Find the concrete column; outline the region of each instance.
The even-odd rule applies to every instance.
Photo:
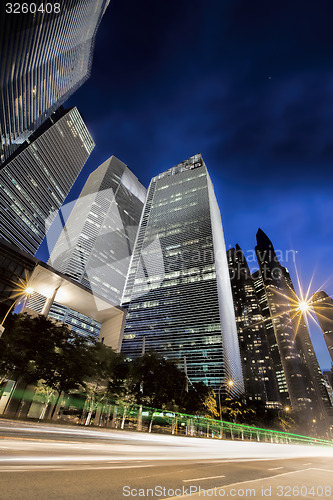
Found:
[[[99,341],[103,342],[107,346],[113,348],[116,352],[120,352],[123,332],[125,323],[126,314],[124,310],[115,310],[115,314],[111,317],[103,322],[102,325],[99,336]]]
[[[51,308],[53,304],[57,293],[61,285],[59,285],[54,291],[51,298],[47,298],[45,303],[41,312],[42,315],[46,317],[48,316]]]

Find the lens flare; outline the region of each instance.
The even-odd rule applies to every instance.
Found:
[[[306,312],[310,307],[311,303],[309,302],[301,301],[300,303],[299,301],[298,309],[302,312]]]
[[[328,311],[328,307],[319,303],[323,301],[320,299],[316,300],[315,294],[324,288],[329,280],[316,290],[312,291],[314,276],[314,272],[311,278],[307,288],[303,288],[295,261],[294,261],[297,284],[297,294],[292,283],[286,278],[284,290],[273,285],[268,286],[268,291],[271,296],[275,295],[277,306],[273,314],[271,310],[270,316],[248,325],[252,328],[260,324],[264,324],[268,321],[277,321],[282,318],[282,320],[293,324],[294,334],[296,336],[300,328],[307,327],[309,330],[309,322],[312,321],[320,328],[317,318],[320,317],[327,319],[326,315]]]

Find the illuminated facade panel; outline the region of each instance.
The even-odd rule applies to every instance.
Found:
[[[122,350],[130,360],[141,355],[143,342],[146,352],[153,349],[163,356],[177,361],[182,368],[186,359],[187,374],[191,383],[202,381],[217,391],[221,386],[221,393],[226,393],[228,380],[234,381],[233,391],[235,395],[243,392],[243,381],[226,254],[221,219],[212,184],[201,155],[196,155],[152,179],[148,191],[122,303],[128,310],[122,345]]]

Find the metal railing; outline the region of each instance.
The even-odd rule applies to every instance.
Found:
[[[312,437],[218,420],[195,415],[191,415],[164,409],[157,409],[120,401],[103,400],[99,402],[94,401],[94,397],[84,394],[70,395],[62,394],[60,398],[52,392],[36,390],[33,388],[17,389],[13,389],[11,395],[6,395],[6,389],[4,390],[0,399],[0,415],[5,417],[24,418],[39,420],[54,420],[69,423],[119,429],[138,430],[136,431],[166,433],[174,435],[219,439],[225,439],[274,443],[333,446],[333,441]],[[5,406],[3,398],[8,398]]]

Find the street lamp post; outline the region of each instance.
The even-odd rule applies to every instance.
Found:
[[[287,407],[281,408],[279,409],[278,414],[278,418],[280,418],[281,411],[282,412],[288,413],[290,411],[290,407],[289,406],[285,406]]]
[[[315,438],[317,434],[317,430],[316,425],[317,421],[316,418],[313,418],[312,421],[312,433],[314,436]]]
[[[222,411],[220,393],[221,388],[224,384],[224,381],[219,387],[218,391],[219,401],[220,420],[221,426],[221,430],[220,435],[221,433],[221,440],[223,437],[223,428],[222,415]],[[231,388],[234,384],[233,380],[229,380],[226,385],[231,389]]]
[[[34,291],[33,287],[27,286],[11,305],[7,311],[4,317],[1,322],[0,327],[0,337],[1,337],[5,329],[3,325],[8,316],[10,312],[14,307],[16,305],[17,305],[22,298],[26,298],[30,296]]]
[[[282,411],[285,415],[286,414],[290,411],[290,407],[288,406],[283,407],[285,408],[280,408],[278,412],[278,419],[279,421],[281,417],[280,416]],[[282,428],[283,430],[283,427]]]

